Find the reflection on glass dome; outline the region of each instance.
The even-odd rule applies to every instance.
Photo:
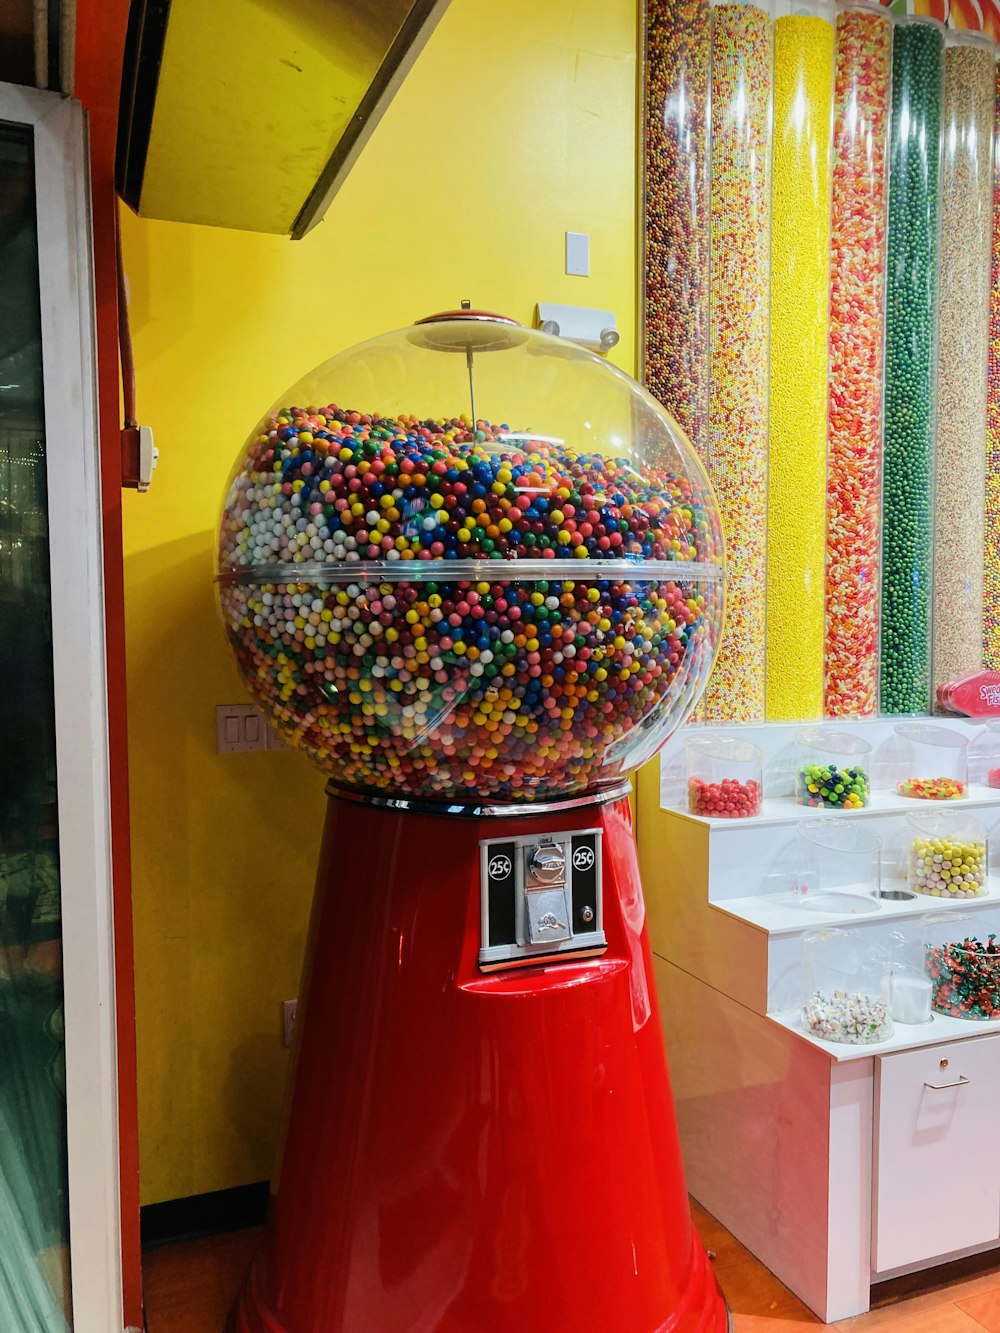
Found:
[[[343,787],[366,793],[453,802],[480,799],[520,802],[601,791],[649,757],[694,705],[710,669],[721,620],[722,542],[714,497],[694,453],[676,425],[635,382],[588,351],[507,322],[461,314],[445,316],[373,340],[333,358],[289,391],[255,431],[230,480],[220,530],[220,589],[226,629],[251,693],[287,741],[302,748]]]

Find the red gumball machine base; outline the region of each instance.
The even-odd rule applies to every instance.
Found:
[[[725,1333],[727,1308],[691,1221],[664,1053],[628,800],[510,817],[451,817],[357,804],[332,796],[327,817],[300,1009],[291,1094],[263,1244],[229,1322],[229,1333],[658,1333]],[[580,931],[557,946],[522,939],[560,933],[562,902]],[[516,933],[522,941],[506,950],[495,941]],[[566,884],[558,881],[561,847],[566,851]]]

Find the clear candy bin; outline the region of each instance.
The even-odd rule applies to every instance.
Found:
[[[701,816],[719,818],[746,818],[759,814],[762,800],[762,752],[756,745],[744,740],[713,736],[694,736],[685,741],[688,787],[688,806],[690,813]]]
[[[899,754],[899,776],[896,786],[900,795],[923,800],[951,800],[965,798],[968,787],[968,740],[963,734],[951,729],[927,723],[899,723],[893,730]]]
[[[1000,790],[1000,721],[990,720],[985,723],[969,745],[968,755],[969,775],[970,783]]]
[[[921,922],[925,943],[925,968],[932,985],[932,1003],[934,1011],[955,1018],[974,1021],[995,1021],[1000,1019],[1000,943],[993,933],[982,932],[974,916],[951,913],[929,915]]]
[[[891,997],[892,985],[891,966],[887,960],[866,954],[849,933],[838,928],[809,933],[802,943],[803,1006],[802,1021],[806,1032],[827,1041],[848,1044],[875,1044],[889,1039],[893,1032]]]
[[[529,803],[610,791],[657,750],[690,710],[711,668],[722,617],[723,539],[712,489],[681,429],[631,378],[583,348],[496,316],[464,309],[438,315],[341,352],[291,388],[255,427],[231,474],[219,528],[218,583],[225,629],[251,696],[282,736],[326,771],[333,789],[370,797],[415,799],[440,806]]]
[[[905,859],[907,884],[916,893],[944,899],[969,899],[983,896],[988,892],[989,844],[987,829],[979,820],[960,812],[941,812],[912,814],[907,817]]]
[[[870,788],[868,772],[871,749],[869,744],[858,736],[834,727],[811,727],[798,730],[795,736],[797,759],[795,783],[795,801],[802,805],[833,810],[861,808],[869,804]]]
[[[879,912],[880,903],[882,840],[863,823],[849,822],[830,817],[801,821],[796,827],[796,846],[797,862],[794,889],[794,903],[805,910],[840,915],[864,915]]]

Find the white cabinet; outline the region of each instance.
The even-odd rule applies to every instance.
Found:
[[[986,1037],[886,1055],[876,1060],[874,1205],[872,1266],[875,1273],[883,1273],[949,1253],[984,1245],[1000,1238],[1000,1135],[997,1128],[1000,1103],[1000,1042]]]

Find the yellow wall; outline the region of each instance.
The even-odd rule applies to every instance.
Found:
[[[126,495],[126,560],[142,1198],[154,1202],[262,1179],[270,1173],[285,1065],[280,1039],[280,1000],[295,995],[324,804],[321,778],[296,754],[215,755],[214,706],[245,699],[222,636],[212,588],[213,528],[229,466],[260,413],[306,370],[342,347],[466,298],[528,322],[539,298],[614,309],[623,337],[613,359],[632,370],[635,314],[635,0],[454,0],[322,225],[302,242],[124,218],[124,241],[142,418],[154,427],[161,463],[148,496]],[[591,278],[564,276],[564,231],[591,233]]]

